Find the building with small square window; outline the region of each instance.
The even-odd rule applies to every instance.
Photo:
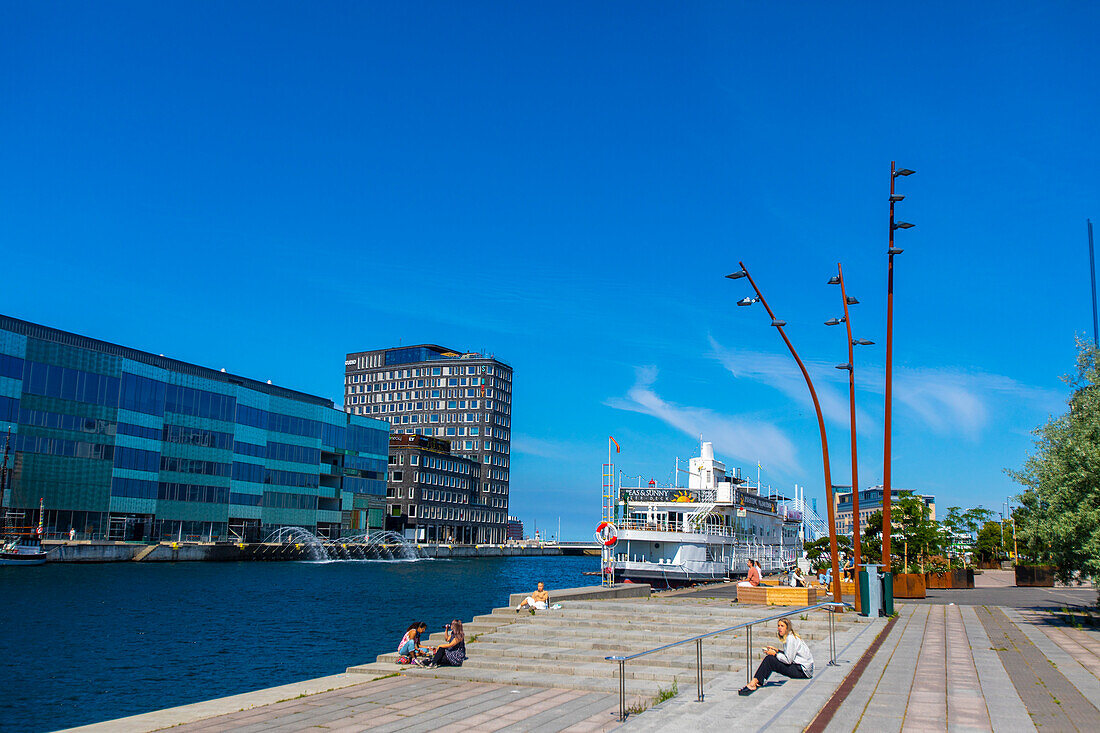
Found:
[[[14,524],[37,525],[41,497],[47,536],[75,530],[80,538],[118,540],[260,541],[279,528],[295,526],[330,539],[383,527],[389,427],[386,421],[348,413],[322,397],[0,315],[0,450],[5,430],[11,430],[7,481],[0,509]]]
[[[452,350],[438,345],[422,344],[414,346],[348,353],[345,360],[345,410],[353,415],[369,417],[390,422],[392,434],[428,437],[448,442],[451,455],[477,462],[480,468],[479,477],[470,498],[471,515],[482,519],[474,521],[472,543],[501,543],[505,541],[509,501],[510,442],[512,392],[512,368],[490,355]]]
[[[835,518],[838,533],[852,535],[854,524],[854,519],[852,491],[834,493],[835,509]],[[859,511],[861,527],[865,527],[872,514],[883,510],[884,488],[881,484],[859,492]],[[918,494],[914,492],[914,496],[922,501],[929,508],[929,519],[936,520],[935,496]],[[905,489],[891,489],[891,502],[894,507],[900,499]]]
[[[477,502],[481,464],[475,460],[452,454],[449,441],[412,434],[395,434],[390,436],[389,477],[387,488],[387,507],[386,528],[417,542],[471,544],[475,542],[477,527],[488,521],[488,509]]]

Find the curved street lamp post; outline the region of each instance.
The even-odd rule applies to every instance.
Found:
[[[835,515],[827,439],[823,417],[818,398],[807,370],[784,331],[785,321],[778,320],[743,263],[739,261],[740,270],[725,276],[730,279],[747,278],[756,293],[756,298],[747,297],[737,302],[738,306],[748,306],[758,301],[763,305],[772,320],[771,326],[776,327],[801,371],[807,385],[815,409],[819,427],[821,442],[828,515],[830,546],[832,565],[833,591],[833,599],[838,602],[842,600],[835,521]]]

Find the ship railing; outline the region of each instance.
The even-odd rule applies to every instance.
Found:
[[[722,634],[746,629],[745,642],[746,685],[750,682],[752,674],[751,663],[751,651],[752,627],[757,624],[771,622],[796,614],[825,609],[836,612],[854,608],[851,604],[840,602],[825,602],[805,607],[785,611],[781,613],[713,631],[629,655],[604,657],[606,661],[618,663],[619,695],[619,722],[626,720],[625,691],[625,663],[640,657],[693,643],[696,645],[696,666],[697,702],[704,702],[702,644],[703,640]],[[830,659],[827,666],[837,666],[834,615],[829,613],[829,637]]]

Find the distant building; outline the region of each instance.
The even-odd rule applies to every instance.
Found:
[[[522,521],[517,517],[509,516],[507,522],[507,539],[519,541],[524,539],[524,529]]]
[[[837,532],[850,535],[853,530],[853,512],[852,491],[844,493],[836,492],[834,495]],[[872,514],[883,509],[884,487],[880,485],[859,491],[859,509],[861,529]],[[930,509],[930,519],[936,520],[935,497],[932,495],[923,495],[913,492],[916,497],[921,499]],[[895,506],[901,494],[905,489],[891,488],[891,506]]]
[[[9,485],[1,506],[14,523],[37,524],[40,497],[44,500],[46,533],[67,535],[71,527],[83,538],[122,540],[186,539],[256,541],[282,527],[297,525],[328,539],[383,526],[389,423],[340,410],[328,399],[0,315],[0,431],[11,425],[13,441]]]
[[[392,423],[392,434],[424,436],[446,441],[451,454],[477,462],[480,466],[480,479],[472,488],[469,506],[474,516],[482,517],[474,527],[473,543],[497,543],[505,541],[509,501],[510,443],[512,386],[512,368],[491,356],[452,350],[441,346],[424,344],[414,346],[348,353],[345,360],[345,410],[354,415],[369,416]]]
[[[386,528],[418,541],[475,544],[476,530],[485,520],[486,509],[476,504],[481,466],[477,461],[452,454],[449,441],[425,436],[400,434],[390,436],[389,475],[387,490],[387,507]]]

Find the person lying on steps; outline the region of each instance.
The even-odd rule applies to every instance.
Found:
[[[767,681],[768,677],[774,672],[796,679],[809,679],[813,677],[814,665],[813,657],[808,647],[795,631],[791,622],[786,617],[777,621],[777,635],[784,644],[784,649],[769,646],[764,648],[765,656],[749,684],[739,690],[739,695],[746,696],[751,694]]]

